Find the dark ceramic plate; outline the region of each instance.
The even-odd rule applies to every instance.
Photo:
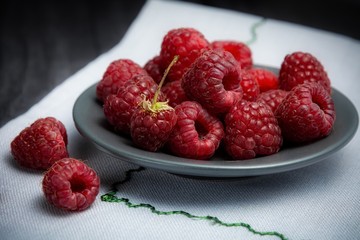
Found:
[[[135,147],[132,143],[131,139],[122,136],[114,132],[104,116],[101,104],[96,99],[96,84],[87,89],[79,96],[74,105],[73,112],[73,116],[76,127],[81,135],[93,142],[99,149],[118,158],[141,166],[160,170],[175,174],[193,177],[220,178],[231,178],[269,174],[277,173],[296,169],[304,167],[325,159],[342,148],[352,139],[356,132],[358,126],[359,118],[356,109],[349,99],[335,88],[332,94],[334,99],[337,116],[332,133],[327,137],[313,143],[294,147],[285,147],[275,154],[244,161],[236,160],[232,160],[224,154],[219,153],[207,161],[195,160],[182,158],[171,155],[164,152],[148,152]]]

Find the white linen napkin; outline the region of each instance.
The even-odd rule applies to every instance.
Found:
[[[27,112],[4,125],[0,130],[0,239],[196,239],[358,239],[360,235],[360,187],[360,161],[357,147],[360,143],[359,134],[345,147],[324,161],[298,170],[276,174],[232,180],[202,180],[182,177],[152,169],[133,172],[129,180],[117,186],[119,191],[116,196],[129,199],[130,203],[112,203],[101,201],[100,196],[107,193],[113,183],[124,179],[127,171],[139,167],[110,156],[96,149],[92,143],[81,136],[75,128],[72,117],[73,104],[79,95],[91,85],[97,82],[110,62],[120,58],[129,58],[142,65],[159,52],[162,38],[170,29],[180,27],[194,27],[203,33],[209,40],[228,39],[247,41],[252,38],[251,27],[260,21],[261,17],[238,12],[173,1],[148,1],[119,44],[90,63],[51,92]],[[101,179],[101,187],[99,196],[90,208],[80,213],[68,213],[50,206],[45,200],[41,190],[42,173],[17,167],[10,153],[10,142],[21,130],[37,119],[46,116],[53,116],[62,121],[67,129],[69,137],[69,150],[71,157],[82,159],[98,173]],[[333,86],[350,98],[359,111],[360,102],[358,77],[360,73],[360,42],[344,36],[285,22],[268,19],[256,30],[257,38],[250,46],[255,64],[279,67],[286,53],[300,50],[312,53],[323,63],[331,79]]]

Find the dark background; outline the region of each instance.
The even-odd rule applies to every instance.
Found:
[[[2,0],[0,6],[0,127],[13,118],[24,112],[43,97],[57,85],[102,53],[107,51],[119,42],[145,2],[144,0],[122,1],[28,1]],[[265,17],[293,22],[342,34],[360,40],[359,22],[360,4],[359,0],[312,1],[256,0],[230,1],[195,0],[190,2],[245,12]]]

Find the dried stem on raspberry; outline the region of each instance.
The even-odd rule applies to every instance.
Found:
[[[159,84],[152,100],[153,101],[147,100],[145,97],[144,99],[141,103],[142,107],[146,110],[150,111],[151,112],[158,112],[164,110],[168,110],[173,109],[172,107],[168,105],[168,101],[164,102],[158,102],[158,97],[160,93],[161,89],[162,86],[172,66],[178,61],[179,57],[177,54],[173,59],[169,65],[166,69],[162,78]]]

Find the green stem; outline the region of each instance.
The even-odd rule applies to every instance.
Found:
[[[166,69],[163,76],[162,77],[162,78],[155,93],[154,97],[152,101],[152,105],[155,105],[157,101],[159,93],[160,93],[160,90],[170,70],[173,65],[178,61],[179,57],[178,55],[175,55],[173,59],[169,65]]]

